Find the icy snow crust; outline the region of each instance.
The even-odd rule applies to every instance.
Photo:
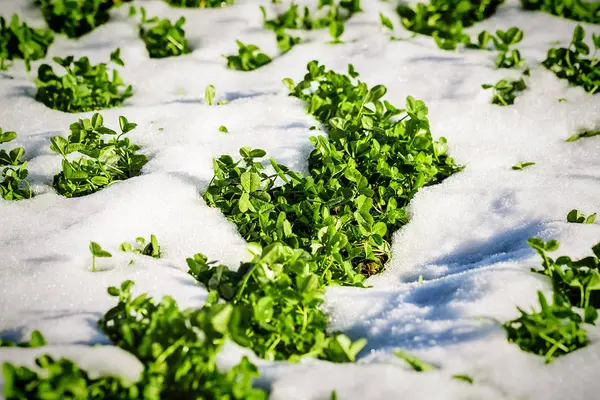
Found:
[[[528,271],[540,262],[525,243],[531,236],[561,240],[560,254],[578,257],[590,254],[590,247],[600,240],[600,225],[566,224],[566,213],[576,207],[585,213],[600,212],[600,137],[564,143],[578,128],[598,128],[600,98],[569,87],[539,65],[554,40],[568,46],[575,23],[542,13],[525,13],[516,1],[507,1],[492,18],[468,30],[473,33],[517,26],[526,34],[519,48],[531,67],[530,88],[509,107],[489,105],[491,93],[479,87],[514,73],[494,68],[494,53],[482,51],[443,52],[429,36],[393,42],[381,31],[378,13],[383,12],[397,25],[395,36],[410,37],[400,26],[391,3],[363,0],[363,12],[346,23],[345,44],[332,46],[326,30],[302,34],[308,41],[253,73],[227,70],[223,56],[237,51],[235,39],[256,44],[267,54],[276,55],[274,33],[261,28],[260,3],[274,16],[274,6],[267,0],[238,0],[239,5],[213,10],[171,9],[162,1],[136,1],[152,15],[187,18],[185,29],[194,53],[170,59],[150,60],[125,7],[114,11],[110,22],[77,41],[57,36],[48,56],[89,56],[93,63],[108,61],[110,52],[120,46],[127,67],[120,69],[125,81],[133,85],[135,94],[122,108],[103,111],[107,127],[116,127],[119,114],[139,125],[130,135],[150,158],[142,175],[82,198],[66,199],[56,194],[50,183],[60,167],[60,158],[49,150],[51,135],[67,135],[69,124],[92,113],[73,115],[51,110],[33,99],[38,61],[29,75],[18,61],[10,71],[0,74],[0,127],[18,132],[18,140],[2,147],[24,146],[36,197],[15,203],[0,199],[0,336],[15,340],[26,340],[33,329],[40,329],[51,345],[46,351],[68,357],[97,372],[117,371],[134,379],[141,367],[130,355],[110,346],[97,349],[85,345],[110,345],[95,323],[115,302],[105,290],[129,278],[137,282],[133,291],[173,296],[182,307],[201,307],[207,292],[186,274],[185,258],[199,252],[233,267],[246,258],[245,243],[219,210],[208,208],[200,196],[212,176],[212,158],[224,154],[236,155],[241,146],[261,147],[279,162],[305,173],[314,121],[299,100],[289,97],[280,79],[288,76],[297,81],[304,75],[307,62],[314,59],[341,72],[352,62],[366,83],[387,85],[389,102],[401,107],[409,94],[428,104],[433,135],[447,137],[451,155],[467,168],[441,184],[421,190],[410,205],[411,222],[393,236],[393,258],[382,274],[370,279],[371,289],[329,288],[325,305],[331,316],[331,327],[369,340],[356,365],[339,365],[311,360],[294,365],[256,360],[263,374],[258,384],[271,390],[271,399],[327,399],[334,388],[341,399],[592,399],[600,390],[597,368],[600,362],[600,329],[590,329],[591,345],[548,364],[508,343],[499,323],[518,316],[517,306],[528,309],[537,302],[537,289],[550,293],[548,281]],[[165,256],[159,260],[133,256],[117,251],[119,243],[155,233]],[[38,11],[26,0],[0,0],[0,13],[6,17],[16,12],[36,27],[44,24]],[[440,367],[436,372],[415,373],[392,354],[398,346]],[[114,255],[101,261],[101,272],[90,273],[89,241],[94,240]],[[30,364],[39,350],[0,349],[0,360]],[[222,354],[222,366],[234,365],[247,350],[229,344]],[[202,98],[207,84],[217,87],[217,100],[229,99],[229,105],[206,107]],[[520,172],[509,169],[518,161],[534,161],[538,164]],[[469,374],[475,382],[472,386],[450,378],[454,374]],[[586,32],[600,32],[600,28],[585,24]],[[230,134],[217,131],[222,124]]]

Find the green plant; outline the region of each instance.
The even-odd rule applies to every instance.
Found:
[[[259,375],[257,368],[244,357],[240,363],[225,373],[220,371],[216,365],[216,357],[226,340],[231,336],[239,322],[233,319],[233,306],[229,304],[217,304],[218,296],[215,291],[210,293],[204,306],[200,309],[191,309],[181,310],[171,297],[164,297],[160,302],[156,302],[145,294],[134,297],[131,292],[133,281],[124,281],[120,287],[109,287],[108,292],[111,296],[118,297],[118,304],[107,312],[99,321],[99,325],[113,343],[136,356],[145,365],[144,382],[150,387],[144,390],[145,396],[152,394],[154,399],[233,399],[262,400],[267,398],[264,391],[252,388],[252,378]]]
[[[302,40],[298,37],[290,36],[287,32],[282,28],[275,31],[276,35],[277,44],[279,49],[282,54],[287,52]]]
[[[161,257],[161,253],[159,244],[155,235],[151,233],[150,239],[148,242],[142,237],[137,237],[136,239],[135,246],[128,242],[123,242],[120,246],[119,250],[126,252],[132,252],[138,254],[150,256],[157,259]]]
[[[265,28],[277,31],[284,29],[296,29],[309,30],[320,29],[331,26],[334,22],[342,22],[348,19],[354,14],[361,11],[359,0],[346,1],[342,0],[337,4],[332,1],[319,1],[318,7],[316,11],[311,13],[310,7],[303,7],[301,11],[299,7],[296,3],[292,2],[286,11],[269,20],[264,7],[260,7],[263,16]]]
[[[574,209],[568,213],[567,218],[567,222],[573,223],[592,224],[594,223],[597,215],[596,213],[591,214],[587,217],[582,213],[578,210]]]
[[[574,31],[571,43],[567,48],[552,48],[547,52],[547,57],[542,63],[545,67],[554,73],[558,78],[567,80],[572,84],[583,87],[584,90],[592,94],[599,92],[600,84],[600,68],[597,67],[600,60],[595,57],[600,47],[600,35],[592,34],[592,37],[595,50],[591,58],[586,58],[582,57],[590,54],[590,48],[583,40],[585,36],[585,30],[578,24]]]
[[[8,152],[5,150],[0,150],[0,167],[5,167],[0,174],[0,196],[6,200],[19,200],[32,198],[33,194],[30,184],[26,179],[28,175],[27,162],[20,162],[25,152],[22,147],[12,149]],[[0,144],[14,140],[17,136],[15,132],[3,132],[0,127]]]
[[[43,15],[52,30],[59,33],[63,33],[71,38],[77,38],[91,31],[98,26],[106,23],[109,19],[109,11],[111,7],[118,3],[110,0],[36,0],[36,4],[40,7]]]
[[[57,75],[49,64],[42,64],[38,71],[38,77],[35,81],[37,88],[36,99],[51,108],[66,112],[76,113],[120,106],[125,99],[132,96],[132,85],[126,87],[116,69],[112,71],[112,80],[107,71],[106,63],[101,63],[97,65],[92,65],[87,57],[83,57],[76,61],[70,56],[65,58],[54,57],[54,61],[66,70],[66,74],[61,76]],[[114,64],[123,66],[124,62],[120,58],[120,48],[111,54],[111,60]]]
[[[523,8],[527,10],[540,10],[558,16],[583,22],[594,23],[600,23],[600,4],[594,2],[590,2],[579,0],[521,0]]]
[[[511,27],[506,32],[499,30],[496,31],[496,36],[490,36],[494,42],[495,48],[500,51],[496,61],[496,66],[499,68],[514,68],[522,65],[524,61],[518,50],[514,49],[510,50],[510,46],[520,42],[523,38],[523,31],[515,27]]]
[[[399,349],[394,349],[394,355],[399,358],[407,362],[415,371],[420,372],[426,372],[438,369],[433,365],[413,355],[411,355]]]
[[[397,7],[397,11],[401,18],[403,26],[411,31],[433,37],[439,48],[446,50],[454,50],[459,43],[470,44],[470,38],[462,29],[468,27],[493,15],[503,0],[430,0],[429,4],[418,3],[412,6],[402,4]]]
[[[71,133],[67,139],[55,135],[51,140],[51,150],[62,156],[62,171],[54,177],[53,184],[58,193],[67,197],[78,197],[93,193],[114,183],[139,175],[141,168],[149,161],[145,155],[136,153],[141,147],[131,143],[129,139],[123,136],[137,127],[135,123],[131,123],[123,116],[119,117],[121,134],[103,126],[103,117],[97,113],[90,119],[80,119],[70,126]],[[68,155],[77,152],[87,157],[74,160],[69,159]],[[103,135],[114,136],[108,141],[103,140]]]
[[[205,100],[208,105],[212,107],[215,96],[216,92],[215,91],[215,87],[212,85],[208,85],[205,89]]]
[[[336,44],[344,43],[338,38],[340,38],[344,31],[344,25],[343,21],[333,21],[329,26],[329,33],[333,40],[329,43]]]
[[[165,0],[170,5],[176,7],[201,8],[216,8],[221,7],[227,5],[234,4],[234,0]]]
[[[47,30],[31,28],[24,22],[19,24],[19,17],[15,13],[8,24],[4,17],[0,17],[0,70],[6,69],[5,60],[23,59],[27,70],[31,69],[31,62],[42,58],[46,56],[48,48],[54,39],[52,32]]]
[[[227,66],[231,69],[243,71],[251,71],[270,63],[272,61],[270,57],[263,53],[254,54],[260,49],[256,46],[251,44],[247,45],[244,44],[238,40],[236,40],[238,47],[238,54],[227,56]]]
[[[517,344],[522,350],[545,357],[546,363],[551,362],[553,357],[567,354],[587,345],[589,341],[586,330],[581,327],[583,321],[579,314],[573,311],[569,304],[562,301],[560,297],[555,297],[554,304],[549,305],[543,294],[538,292],[541,311],[528,313],[520,309],[521,317],[504,324],[509,341]]]
[[[146,10],[142,6],[141,10],[142,20],[139,29],[140,36],[144,42],[151,58],[162,58],[182,55],[190,53],[191,51],[182,26],[185,22],[185,17],[180,17],[173,25],[169,19],[160,19],[156,17],[148,19],[146,14]]]
[[[45,339],[41,333],[37,330],[33,330],[31,334],[31,338],[29,341],[25,341],[17,343],[11,341],[5,340],[0,339],[0,347],[15,347],[34,348],[41,347],[47,344]]]
[[[582,138],[588,138],[600,135],[600,129],[598,130],[587,130],[580,132],[577,133],[566,139],[566,142],[572,142],[578,140]]]
[[[457,380],[465,382],[471,384],[473,384],[474,381],[472,377],[468,375],[462,374],[455,374],[457,375],[453,375],[452,378]]]
[[[104,250],[98,243],[94,242],[90,242],[89,248],[92,255],[92,272],[96,272],[96,258],[108,258],[112,257],[112,254]]]
[[[227,133],[229,132],[226,126],[220,126],[219,129],[220,132]]]
[[[512,170],[522,170],[527,167],[532,166],[536,164],[535,162],[520,162],[512,166]]]
[[[516,80],[512,80],[502,79],[494,85],[490,84],[483,84],[481,88],[488,89],[493,88],[493,95],[491,103],[502,106],[506,106],[514,104],[514,100],[521,92],[527,88],[526,84],[523,78]]]
[[[337,333],[325,335],[327,318],[321,308],[323,291],[319,276],[314,273],[316,266],[307,252],[278,243],[274,243],[263,248],[253,244],[254,259],[250,262],[242,263],[236,272],[222,265],[217,266],[207,262],[207,257],[201,254],[197,254],[187,259],[190,274],[210,290],[215,291],[233,307],[231,318],[238,325],[229,327],[232,339],[242,346],[249,347],[261,357],[270,360],[296,360],[304,356],[318,357],[336,362],[354,361],[357,354],[367,342],[363,339],[353,342],[343,334]]]

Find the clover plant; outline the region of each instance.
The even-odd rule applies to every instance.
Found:
[[[142,20],[139,29],[140,36],[144,42],[151,58],[162,58],[183,55],[191,52],[190,48],[183,29],[183,25],[185,22],[185,17],[180,17],[173,25],[169,19],[160,19],[157,17],[147,19],[146,11],[143,7],[141,8]]]
[[[14,14],[9,23],[0,15],[0,70],[7,69],[6,60],[10,61],[16,59],[23,59],[27,70],[29,71],[31,67],[30,63],[46,56],[48,48],[54,39],[52,32],[47,30],[31,28],[24,22],[20,24],[18,15]]]

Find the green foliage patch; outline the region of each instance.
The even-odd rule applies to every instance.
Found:
[[[527,10],[540,10],[557,16],[583,22],[600,24],[600,3],[594,2],[590,2],[579,0],[521,0],[523,8]]]
[[[275,31],[282,29],[294,29],[309,30],[320,29],[328,27],[335,22],[342,22],[348,19],[354,14],[361,11],[360,4],[360,0],[341,0],[336,4],[331,0],[319,0],[317,11],[312,13],[309,7],[305,6],[301,8],[298,4],[292,2],[287,10],[272,19],[268,19],[265,8],[262,5],[260,8],[263,15],[265,28]]]
[[[165,0],[168,4],[174,7],[199,8],[216,8],[228,5],[234,4],[234,0]]]
[[[51,150],[62,156],[62,171],[54,177],[53,184],[58,193],[66,197],[77,197],[90,194],[117,182],[139,175],[141,169],[148,161],[147,156],[137,153],[140,147],[132,143],[125,135],[136,127],[136,123],[131,123],[123,116],[119,117],[121,133],[117,134],[114,130],[104,127],[102,116],[96,112],[91,119],[80,119],[70,126],[71,133],[67,139],[60,136],[54,136],[51,140]],[[67,156],[76,152],[86,156],[75,160]],[[103,139],[104,134],[114,137],[107,142]]]
[[[4,167],[0,174],[0,196],[6,200],[19,200],[32,198],[33,194],[30,184],[26,179],[29,173],[27,169],[27,162],[22,162],[21,160],[25,153],[24,149],[20,147],[7,151],[0,148],[0,167]],[[17,137],[16,133],[8,131],[4,133],[0,127],[0,144],[12,141]]]
[[[231,69],[243,71],[252,71],[270,63],[272,60],[269,56],[261,52],[259,48],[252,44],[246,45],[240,41],[236,40],[238,47],[238,54],[227,56],[227,66]]]
[[[125,86],[117,70],[113,68],[111,77],[107,70],[107,65],[103,63],[92,65],[87,56],[75,61],[73,55],[65,58],[54,57],[53,59],[56,63],[65,69],[66,73],[61,76],[57,75],[49,64],[42,64],[38,70],[38,78],[34,81],[38,89],[35,98],[50,108],[71,113],[90,111],[121,106],[124,100],[132,96],[132,85]],[[111,54],[111,62],[117,65],[125,65],[120,57],[120,48]]]
[[[183,27],[185,21],[185,17],[180,17],[174,24],[168,19],[160,19],[156,17],[148,19],[146,14],[146,10],[142,7],[141,9],[142,19],[139,30],[140,36],[144,42],[151,58],[162,58],[183,55],[191,52]]]
[[[52,32],[47,30],[31,28],[24,22],[20,24],[18,15],[14,14],[9,23],[0,15],[0,70],[7,69],[6,60],[23,59],[27,69],[29,71],[31,67],[30,63],[46,56],[48,48],[54,39]]]
[[[105,23],[109,20],[109,10],[118,2],[111,0],[36,0],[36,4],[39,6],[48,25],[54,32],[66,34],[69,38],[78,38],[90,32],[95,28]]]

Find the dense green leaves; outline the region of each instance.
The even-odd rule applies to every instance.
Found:
[[[132,95],[132,87],[125,85],[116,69],[112,69],[112,77],[108,73],[106,63],[92,65],[87,57],[83,57],[76,61],[71,56],[64,58],[56,57],[52,59],[67,72],[61,76],[56,74],[51,66],[43,63],[38,70],[38,77],[35,81],[37,88],[36,99],[51,108],[62,111],[72,113],[97,110],[105,108],[119,107],[123,101]],[[111,54],[111,62],[117,65],[125,65],[120,58],[120,50],[118,49]]]
[[[0,17],[0,70],[6,69],[5,60],[23,59],[28,70],[30,70],[30,62],[36,60],[40,59],[46,56],[48,48],[54,39],[53,34],[47,30],[31,28],[24,22],[20,24],[18,15],[14,14],[8,24],[4,17]]]
[[[201,8],[215,8],[225,6],[225,5],[234,4],[234,0],[165,0],[170,5],[176,7]]]
[[[144,382],[148,387],[144,390],[145,396],[158,399],[238,399],[259,400],[266,399],[266,395],[263,391],[252,388],[252,378],[259,375],[257,369],[245,356],[241,362],[226,373],[219,371],[216,365],[216,357],[223,345],[224,341],[239,333],[231,304],[217,304],[217,294],[212,292],[203,308],[180,310],[173,298],[165,297],[158,303],[149,298],[144,294],[134,297],[131,292],[133,281],[124,281],[120,287],[109,287],[108,293],[119,298],[118,304],[107,312],[99,322],[100,327],[114,344],[133,354],[145,365]]]
[[[547,52],[547,57],[542,64],[559,78],[568,80],[572,84],[583,87],[584,90],[592,94],[600,92],[600,69],[598,66],[600,59],[595,57],[600,48],[600,35],[592,34],[592,39],[595,51],[590,58],[583,57],[590,54],[590,47],[584,42],[585,30],[579,24],[574,31],[572,40],[570,44],[567,48],[552,48]]]
[[[300,8],[300,6],[292,2],[287,10],[272,19],[268,19],[265,8],[261,6],[261,11],[263,14],[265,28],[276,31],[282,29],[297,29],[308,30],[319,29],[329,27],[334,23],[342,23],[349,18],[355,13],[360,11],[360,0],[353,0],[347,1],[341,0],[336,4],[332,1],[320,1],[317,10],[312,12],[309,7]]]
[[[144,42],[151,58],[161,58],[175,56],[190,53],[191,51],[183,29],[185,18],[181,16],[173,25],[169,19],[160,19],[156,17],[148,19],[146,15],[146,9],[141,7],[142,19],[139,30],[140,36]]]
[[[91,31],[96,27],[105,23],[109,20],[109,9],[119,2],[118,1],[108,0],[36,0],[36,4],[40,7],[49,27],[54,31],[59,33],[63,33],[71,38],[77,38]]]
[[[600,3],[577,0],[521,0],[523,7],[528,10],[540,10],[558,16],[578,21],[592,23],[600,24]]]
[[[119,117],[121,133],[117,134],[114,130],[104,127],[102,116],[96,112],[91,119],[80,119],[70,126],[71,133],[67,139],[59,136],[52,137],[50,149],[63,157],[62,164],[62,171],[54,177],[53,184],[59,194],[68,197],[77,197],[93,193],[105,187],[120,181],[139,175],[141,169],[148,161],[147,156],[137,153],[140,147],[132,143],[125,135],[136,127],[136,123],[131,123],[124,117]],[[75,159],[67,155],[77,152],[86,157]],[[108,141],[104,140],[103,135],[108,135],[114,137]]]
[[[238,39],[236,42],[238,46],[238,54],[227,56],[227,66],[231,69],[243,71],[251,71],[270,63],[272,60],[268,55],[261,53],[258,47],[252,44],[246,45],[241,42]]]
[[[30,184],[26,180],[28,175],[27,162],[21,160],[25,153],[24,149],[20,147],[7,151],[0,148],[0,167],[4,167],[0,173],[0,196],[6,200],[19,200],[31,198],[33,194]],[[15,132],[3,132],[0,127],[0,144],[14,140],[17,136]]]
[[[434,37],[439,48],[446,50],[454,50],[459,43],[470,44],[470,38],[462,29],[468,27],[493,15],[503,0],[430,0],[429,4],[418,3],[411,6],[402,4],[397,7],[397,12],[401,16],[403,26],[414,32]]]

